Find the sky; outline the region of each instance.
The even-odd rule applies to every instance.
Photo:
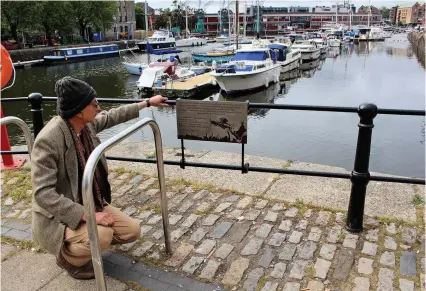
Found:
[[[339,1],[315,0],[301,0],[297,1],[277,0],[263,0],[263,6],[283,7],[292,6],[302,6],[306,7],[323,6],[330,6],[337,3],[343,4],[343,0]],[[228,6],[228,0],[205,0],[201,0],[201,8],[203,8],[209,1],[210,3],[205,10],[209,13],[216,13],[221,7],[223,2]],[[384,6],[389,8],[398,4],[405,3],[408,1],[402,1],[372,0],[371,5],[379,8]],[[150,7],[158,9],[159,8],[166,8],[171,7],[172,0],[147,0]],[[240,11],[244,11],[244,3],[245,1],[247,6],[256,4],[256,0],[239,0]],[[363,5],[368,7],[369,1],[361,0],[352,0],[350,4],[354,4],[357,9]],[[180,0],[183,2],[187,2],[190,7],[198,8],[199,0]],[[233,4],[230,6],[235,9],[235,0],[230,0]],[[139,0],[134,1],[137,2],[143,2],[145,1]]]

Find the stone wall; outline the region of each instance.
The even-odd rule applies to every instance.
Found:
[[[53,49],[63,48],[78,47],[86,46],[89,44],[82,44],[78,45],[57,46],[51,47],[43,47],[31,48],[16,50],[8,51],[11,57],[13,62],[24,61],[28,61],[42,59],[46,55],[50,55],[50,51]],[[125,49],[126,45],[124,41],[111,41],[113,42],[91,43],[91,46],[109,44],[115,44],[119,45],[120,49]],[[129,47],[135,47],[135,41],[129,40]]]
[[[425,66],[425,34],[421,32],[413,32],[408,35],[408,40],[409,40],[418,59],[424,68]]]

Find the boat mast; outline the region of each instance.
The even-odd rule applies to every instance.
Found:
[[[231,40],[231,20],[230,11],[229,7],[230,9],[230,4],[229,0],[228,1],[228,40],[230,44]]]
[[[260,19],[259,12],[260,14],[259,9],[260,11],[259,7],[260,3],[259,0],[257,0],[257,37],[259,40],[259,27],[260,21],[259,17]]]
[[[235,40],[236,46],[236,50],[238,50],[238,45],[239,29],[239,2],[240,1],[236,0],[236,4],[235,21],[235,26],[236,42]]]
[[[246,0],[244,2],[244,14],[243,31],[244,39],[246,36],[246,12],[247,14],[246,10],[247,12],[246,4]]]
[[[185,38],[188,38],[188,14],[187,7],[185,7]]]
[[[148,8],[147,1],[145,0],[144,10],[145,18],[146,34],[146,51],[148,52],[148,45],[149,45],[148,40],[148,33],[149,29],[148,24]],[[150,62],[150,54],[148,53],[148,65]]]
[[[336,29],[338,25],[338,2],[336,2]]]
[[[368,15],[368,22],[367,26],[370,27],[370,22],[371,8],[371,1],[369,0],[369,4]]]

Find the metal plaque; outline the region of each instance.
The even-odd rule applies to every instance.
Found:
[[[248,103],[244,102],[210,101],[188,100],[180,100],[176,100],[177,123],[178,139],[198,140],[233,143],[247,143],[247,121]]]

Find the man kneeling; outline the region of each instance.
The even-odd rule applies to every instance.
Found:
[[[81,187],[83,172],[88,158],[96,146],[100,145],[100,139],[95,135],[103,130],[138,117],[140,109],[151,106],[167,106],[165,102],[167,98],[156,96],[139,103],[132,104],[101,112],[96,97],[96,92],[91,86],[84,82],[70,77],[65,77],[56,82],[55,89],[58,98],[57,103],[58,116],[51,119],[37,136],[32,153],[31,170],[33,193],[33,207],[32,224],[34,240],[43,248],[56,256],[58,265],[63,268],[73,277],[77,279],[94,279],[94,273],[91,257],[90,245],[84,212]],[[95,171],[93,183],[93,195],[96,213],[100,246],[101,250],[105,250],[112,244],[122,244],[134,241],[140,237],[140,228],[139,223],[111,205],[111,189],[107,178],[108,174],[106,159],[102,156]]]

